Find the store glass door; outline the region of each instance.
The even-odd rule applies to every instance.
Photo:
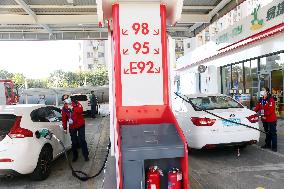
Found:
[[[276,103],[276,111],[277,115],[283,117],[284,115],[284,111],[283,94],[283,70],[275,70],[271,72],[271,93]]]
[[[267,73],[265,73],[259,74],[259,82],[258,87],[259,85],[259,91],[261,91],[263,87],[267,87],[269,88],[274,99],[276,103],[276,108],[275,110],[277,115],[283,117],[284,117],[284,112],[283,93],[283,70],[274,70]]]
[[[261,91],[263,87],[268,87],[270,90],[271,86],[270,88],[271,84],[271,72],[263,74],[259,74],[259,85],[258,83],[259,92]]]

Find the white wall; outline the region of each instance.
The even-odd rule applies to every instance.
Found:
[[[0,105],[5,105],[6,104],[5,89],[4,84],[2,83],[0,83]]]
[[[218,93],[218,86],[219,84],[217,79],[218,75],[216,66],[211,65],[213,66],[208,66],[205,73],[201,73],[201,79],[200,77],[201,83],[201,93],[210,93],[208,94]]]
[[[212,66],[207,66],[207,68],[205,72],[204,73],[200,73],[200,77],[197,68],[194,68],[186,70],[182,72],[180,72],[180,90],[182,94],[188,94],[205,93],[210,94],[219,93],[220,91],[220,79],[218,79],[219,75],[219,73],[217,68],[218,67],[210,65]],[[200,92],[199,89],[199,81],[200,83]]]
[[[188,53],[193,50],[197,47],[196,44],[197,46],[196,38],[194,37],[192,38],[188,38],[183,40],[184,50],[184,54]],[[188,48],[188,44],[190,44],[190,48]]]
[[[176,92],[175,89],[174,80],[175,76],[174,67],[176,62],[175,45],[175,39],[171,38],[173,37],[168,36],[168,64],[169,72],[168,70],[169,76],[169,104],[171,105],[172,100],[175,96],[174,92]]]
[[[180,74],[180,92],[183,94],[192,94],[199,93],[199,77],[198,73],[190,72],[184,72]]]

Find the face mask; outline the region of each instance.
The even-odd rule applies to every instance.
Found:
[[[261,91],[260,94],[260,96],[263,96],[261,97],[266,96],[267,92],[266,94],[266,91]]]
[[[71,104],[71,100],[72,99],[68,98],[64,100],[64,103]]]

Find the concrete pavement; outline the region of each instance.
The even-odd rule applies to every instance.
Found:
[[[237,156],[237,150],[233,148],[210,150],[202,150],[192,151],[189,156],[190,175],[194,177],[198,184],[197,186],[191,188],[220,189],[254,189],[258,187],[262,187],[266,189],[281,189],[284,185],[284,120],[278,120],[278,152],[276,153],[268,149],[261,149],[260,146],[264,144],[265,135],[261,134],[260,142],[257,145],[249,146],[245,149],[241,151],[240,157]]]

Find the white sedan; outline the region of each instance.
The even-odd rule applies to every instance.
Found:
[[[65,145],[69,149],[71,146],[71,141],[69,133],[65,133],[62,126],[60,109],[51,106],[39,105],[15,105],[13,106],[0,106],[0,176],[12,176],[16,174],[30,174],[32,179],[37,180],[44,180],[49,176],[51,169],[51,161],[58,157],[58,156],[64,152],[61,146],[53,137],[51,141],[44,138],[36,138],[35,132],[45,128],[49,130],[57,136]]]
[[[210,95],[206,94],[197,94],[193,95],[181,95],[173,100],[173,109],[179,125],[183,131],[190,148],[201,149],[203,148],[208,149],[226,145],[236,145],[244,147],[248,144],[253,144],[259,142],[260,133],[259,131],[239,125],[238,123],[246,124],[254,128],[259,129],[258,116],[255,112],[244,107],[239,103],[230,97],[225,95],[219,94]],[[210,113],[217,115],[216,117]],[[221,119],[220,117],[224,118],[226,119]]]

